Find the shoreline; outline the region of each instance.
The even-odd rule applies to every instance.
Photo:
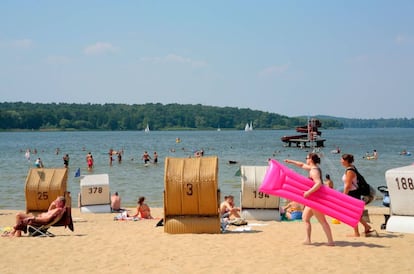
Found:
[[[312,245],[306,246],[302,245],[305,229],[303,222],[249,221],[248,226],[241,227],[231,226],[230,231],[219,234],[165,234],[163,227],[154,227],[163,215],[163,208],[151,208],[152,215],[157,219],[133,221],[115,221],[114,217],[119,213],[107,213],[93,214],[81,213],[77,207],[72,209],[75,232],[61,227],[51,227],[50,231],[57,236],[51,238],[29,237],[25,234],[20,238],[1,238],[4,252],[0,258],[0,273],[21,273],[25,272],[38,273],[85,273],[89,272],[110,273],[116,272],[127,273],[259,273],[273,273],[279,272],[288,273],[314,272],[323,273],[412,273],[412,258],[411,254],[414,249],[414,234],[392,233],[380,229],[380,225],[384,222],[383,214],[389,212],[389,208],[367,206],[372,226],[378,233],[378,237],[346,237],[353,229],[345,224],[334,225],[328,216],[336,246],[332,247],[326,246],[326,239],[321,227],[316,220],[312,219]],[[0,210],[0,228],[13,225],[15,210]],[[133,212],[136,208],[127,208]]]

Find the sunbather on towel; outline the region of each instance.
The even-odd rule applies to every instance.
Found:
[[[140,197],[138,201],[137,211],[136,214],[131,217],[137,218],[135,217],[140,217],[143,219],[153,219],[153,218],[150,211],[150,207],[145,203],[144,204],[145,198],[146,197]]]
[[[239,215],[240,209],[240,208],[234,206],[234,197],[231,195],[229,195],[224,197],[224,201],[220,204],[220,213],[222,217],[223,218],[227,218],[231,219],[240,218],[240,213]]]
[[[294,201],[290,201],[287,205],[283,207],[281,212],[283,215],[283,212],[287,220],[301,220],[302,218],[303,206],[300,204]]]
[[[31,213],[27,214],[23,212],[16,213],[16,224],[13,229],[7,236],[14,237],[21,237],[21,233],[27,229],[27,225],[36,223],[37,224],[46,224],[58,216],[63,214],[65,210],[65,204],[66,200],[63,196],[59,196],[56,200],[52,202],[53,206],[50,206],[48,211],[35,216]]]

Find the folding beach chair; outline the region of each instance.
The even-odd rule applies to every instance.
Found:
[[[55,227],[60,226],[69,227],[70,231],[74,231],[73,220],[72,222],[71,212],[71,208],[67,207],[63,214],[57,216],[50,221],[51,222],[40,224],[42,223],[32,223],[27,225],[27,229],[29,233],[29,236],[36,237],[36,236],[47,237],[54,237],[55,235],[49,231],[48,231],[50,227],[54,226]]]

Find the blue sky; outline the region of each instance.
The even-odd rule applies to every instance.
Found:
[[[34,1],[2,0],[0,6],[0,102],[9,102],[124,103],[129,104],[162,103],[197,104],[246,108],[271,112],[289,116],[320,114],[352,118],[414,118],[414,1],[351,0],[323,1],[224,1],[103,1]]]

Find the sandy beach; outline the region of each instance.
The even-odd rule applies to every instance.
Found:
[[[319,224],[313,219],[312,246],[302,245],[305,231],[303,222],[249,221],[249,226],[239,227],[231,226],[230,230],[243,229],[248,231],[231,231],[221,234],[169,234],[164,232],[163,227],[154,227],[159,219],[132,221],[114,221],[115,213],[93,214],[80,213],[76,207],[72,211],[75,229],[74,233],[62,227],[53,227],[49,230],[57,236],[52,238],[33,237],[9,238],[0,238],[3,253],[0,259],[0,273],[132,273],[293,273],[411,273],[413,264],[412,255],[414,248],[414,234],[390,233],[379,229],[384,219],[383,214],[388,212],[388,208],[376,207],[368,207],[372,227],[378,231],[378,237],[346,237],[353,229],[345,224],[331,224],[336,247],[325,246],[326,239]],[[13,225],[15,210],[1,210],[0,215],[0,227],[4,229]],[[161,218],[163,214],[162,208],[155,208],[151,210],[155,217]]]

